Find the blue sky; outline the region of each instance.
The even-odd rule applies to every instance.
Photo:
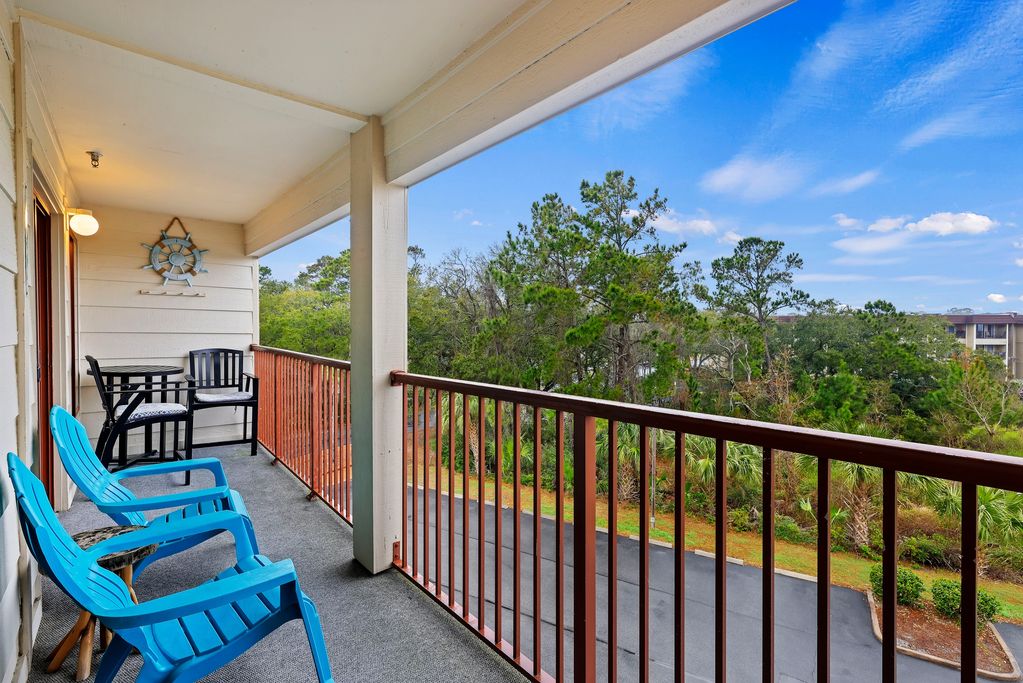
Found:
[[[964,0],[830,1],[804,0],[540,125],[410,189],[410,242],[424,248],[431,262],[455,247],[482,252],[529,216],[530,203],[553,191],[577,204],[580,179],[599,180],[607,170],[621,169],[636,177],[642,193],[659,187],[671,208],[656,224],[664,241],[688,243],[682,259],[708,262],[729,252],[736,238],[753,235],[782,240],[805,259],[799,285],[817,297],[831,297],[854,306],[882,297],[907,310],[943,311],[953,306],[992,311],[1023,309],[1023,0]],[[293,277],[300,266],[348,245],[348,223],[343,221],[261,259],[280,277]]]

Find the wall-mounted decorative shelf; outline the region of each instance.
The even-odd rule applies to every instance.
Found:
[[[145,295],[181,297],[205,297],[206,295],[205,291],[171,290],[140,289],[138,293]]]

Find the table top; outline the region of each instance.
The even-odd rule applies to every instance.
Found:
[[[185,371],[182,366],[164,365],[139,364],[137,365],[111,365],[100,367],[100,373],[105,376],[136,377],[149,377],[181,374]],[[86,373],[92,375],[91,368]]]
[[[157,544],[112,553],[101,558],[97,561],[100,566],[111,571],[116,571],[137,563],[157,551]],[[140,526],[123,525],[106,527],[80,532],[71,537],[84,551],[100,542],[119,535],[144,528]]]

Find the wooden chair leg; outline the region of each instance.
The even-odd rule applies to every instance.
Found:
[[[258,403],[251,409],[252,422],[251,427],[251,448],[250,455],[255,456],[258,451]]]
[[[113,633],[110,629],[106,627],[100,621],[100,645],[99,649],[102,653],[106,651],[113,639]]]
[[[80,642],[79,650],[78,665],[75,678],[76,681],[82,681],[88,678],[91,674],[92,658],[96,627],[96,619],[90,615],[89,620]]]
[[[54,673],[59,669],[74,646],[78,642],[90,620],[92,616],[88,611],[81,611],[77,622],[67,634],[47,657],[48,665],[46,669],[46,673]]]

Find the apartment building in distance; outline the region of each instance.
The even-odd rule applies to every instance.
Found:
[[[948,331],[969,348],[984,351],[1003,358],[1012,377],[1023,378],[1023,314],[1014,312],[986,314],[975,313],[965,314],[948,314],[944,316],[948,322]]]

